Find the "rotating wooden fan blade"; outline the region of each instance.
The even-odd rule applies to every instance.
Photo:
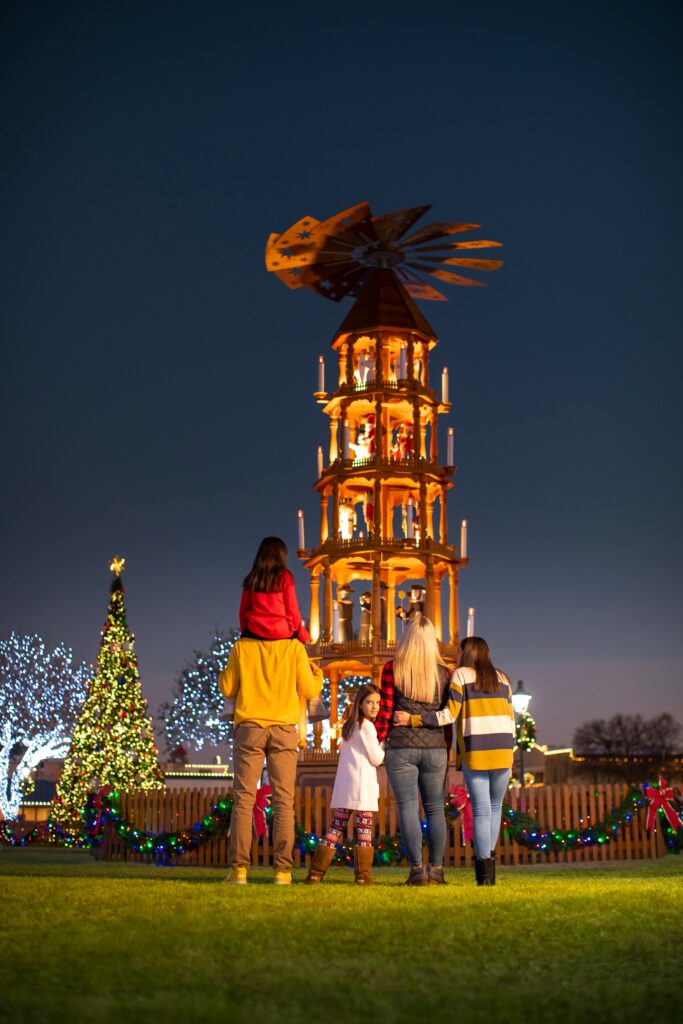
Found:
[[[276,245],[282,248],[287,248],[299,245],[312,237],[312,233],[319,222],[314,218],[307,216],[302,218],[280,235],[270,234],[267,245],[267,251]]]
[[[386,243],[394,241],[411,228],[413,224],[423,216],[432,206],[428,205],[378,216],[372,218],[373,226],[379,241]]]
[[[447,301],[447,297],[438,291],[422,278],[401,267],[395,271],[396,275],[410,296],[415,299],[420,299],[430,301]]]
[[[371,211],[368,202],[363,202],[347,209],[317,224],[315,234],[316,241],[324,237],[339,234],[356,226],[362,221],[366,220],[370,223],[372,219]]]
[[[490,271],[500,268],[503,264],[503,260],[485,260],[462,258],[453,258],[421,257],[430,262],[439,263],[443,265],[466,267],[479,270]]]
[[[496,247],[502,247],[502,243],[491,240],[477,240],[453,242],[448,242],[444,240],[441,244],[431,245],[418,245],[414,250],[416,254],[437,251],[443,249],[463,250],[480,249],[486,249]]]
[[[354,295],[367,278],[368,272],[367,268],[356,267],[344,274],[333,274],[323,277],[316,277],[315,281],[309,286],[325,297],[338,302],[350,295]]]
[[[316,274],[312,273],[308,268],[298,269],[300,268],[295,268],[288,270],[274,270],[277,277],[292,290],[296,290],[304,286],[313,287],[318,278]]]
[[[415,245],[419,242],[425,242],[434,240],[438,238],[471,230],[478,229],[482,225],[474,224],[467,224],[444,222],[436,222],[429,225],[407,238],[402,240],[401,247],[407,247]]]
[[[484,283],[473,279],[466,278],[448,271],[431,269],[428,272],[434,277],[452,284],[466,286],[485,287]]]

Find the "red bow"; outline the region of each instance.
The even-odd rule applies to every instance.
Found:
[[[657,811],[662,810],[672,828],[677,831],[683,824],[672,803],[674,796],[673,788],[667,785],[667,779],[660,775],[658,788],[648,786],[645,790],[645,795],[649,803],[645,828],[649,831],[655,827]]]
[[[98,835],[100,829],[102,817],[104,810],[104,800],[114,788],[111,784],[102,787],[94,794],[93,801],[93,805],[97,813],[97,818],[91,830],[91,834],[93,837]]]
[[[473,816],[472,807],[468,791],[465,786],[453,786],[449,791],[451,805],[455,810],[461,813],[462,819],[464,842],[467,843],[471,841],[473,837]]]
[[[261,839],[267,828],[266,811],[269,805],[269,800],[271,793],[271,787],[267,785],[261,787],[257,790],[255,802],[253,810],[253,824],[257,839]]]

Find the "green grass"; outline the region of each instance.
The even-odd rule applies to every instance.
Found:
[[[636,1022],[641,1024],[682,1019],[681,941],[683,937],[683,858],[626,866],[499,868],[499,884],[493,889],[477,888],[469,871],[447,871],[448,887],[402,888],[405,870],[379,869],[372,889],[356,889],[349,869],[333,868],[321,887],[273,887],[268,870],[254,870],[247,888],[225,886],[220,870],[103,864],[80,852],[28,850],[0,852],[0,889],[3,949],[0,953],[0,1020],[36,1024],[74,1021],[178,1024],[340,1021],[453,1022],[457,1024],[509,1024],[565,1021]]]

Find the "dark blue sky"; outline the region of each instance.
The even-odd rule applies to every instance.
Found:
[[[441,339],[432,365],[450,367],[458,476],[450,506],[451,532],[462,515],[469,519],[471,567],[461,576],[461,603],[477,607],[477,631],[489,638],[496,662],[530,689],[541,741],[564,743],[584,719],[618,711],[683,715],[681,615],[681,259],[681,8],[679,3],[448,3],[259,4],[3,4],[0,29],[2,226],[3,604],[0,626],[66,640],[82,658],[95,659],[107,601],[109,558],[124,554],[129,620],[137,635],[144,690],[156,706],[195,647],[207,647],[212,627],[236,625],[241,580],[263,535],[276,532],[296,547],[295,509],[305,507],[309,545],[318,516],[314,483],[316,446],[327,438],[327,421],[313,401],[316,363],[348,309],[305,292],[291,293],[263,268],[264,240],[308,213],[320,219],[364,199],[378,212],[432,202],[434,219],[474,221],[505,244],[503,269],[487,277],[488,289],[448,289],[449,302],[421,306]],[[306,575],[297,569],[301,602],[307,606]]]

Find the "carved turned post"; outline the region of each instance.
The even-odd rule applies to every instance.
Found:
[[[339,420],[338,413],[333,413],[330,418],[330,464],[334,463],[339,456],[338,441],[338,424]]]
[[[372,621],[371,638],[373,642],[380,639],[381,635],[381,601],[380,578],[380,556],[378,552],[373,561],[372,578],[372,603],[371,607]]]
[[[352,390],[354,385],[354,371],[353,362],[354,350],[352,342],[349,340],[346,345],[346,382],[348,390]]]
[[[432,412],[431,421],[430,446],[430,461],[434,464],[438,464],[438,411],[435,407]]]
[[[447,489],[444,485],[441,489],[440,502],[440,524],[439,539],[441,544],[447,544],[448,529],[447,524]]]
[[[451,567],[449,570],[449,643],[455,646],[459,641],[459,617],[457,577],[457,570]]]
[[[333,626],[332,580],[329,560],[326,560],[323,571],[324,601],[324,624],[323,637],[326,642],[331,643],[333,638],[332,634]]]
[[[320,579],[319,574],[311,574],[310,581],[310,592],[311,596],[310,611],[310,629],[311,639],[313,643],[318,641],[320,634],[320,605],[319,601],[320,597]]]
[[[425,477],[422,474],[420,481],[419,499],[420,501],[419,518],[421,534],[421,543],[423,545],[428,535],[427,502],[427,490]]]
[[[392,568],[387,571],[386,613],[387,633],[387,643],[394,643],[396,639],[396,623],[395,604],[396,600],[395,591],[395,575]]]
[[[441,602],[441,578],[435,576],[434,581],[434,614],[433,621],[437,638],[440,642],[442,639],[442,625]]]
[[[433,555],[429,554],[427,558],[425,573],[426,592],[425,601],[425,615],[434,623],[434,566]]]
[[[329,498],[327,493],[321,493],[320,499],[321,501],[321,516],[320,539],[321,544],[325,543],[329,536],[328,529],[328,508]]]

